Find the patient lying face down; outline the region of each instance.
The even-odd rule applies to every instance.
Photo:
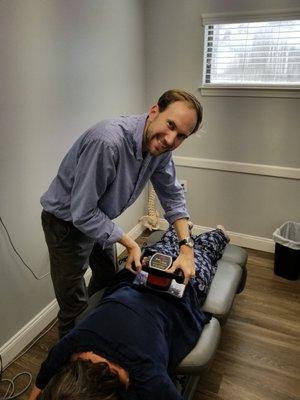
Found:
[[[180,362],[195,346],[204,326],[210,319],[210,315],[200,310],[217,267],[217,261],[221,257],[228,240],[222,226],[217,229],[194,237],[195,245],[194,249],[196,270],[196,275],[187,285],[182,298],[177,298],[131,284],[136,276],[128,270],[120,271],[106,290],[97,307],[53,347],[41,367],[36,380],[36,385],[28,399],[63,400],[139,399],[148,400],[171,400],[182,399],[171,378]],[[178,256],[178,243],[175,231],[171,227],[151,249],[174,257]]]

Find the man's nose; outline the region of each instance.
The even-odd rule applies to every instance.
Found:
[[[177,132],[175,131],[169,131],[167,135],[166,135],[164,139],[165,139],[165,141],[169,147],[170,147],[174,146],[177,135]]]

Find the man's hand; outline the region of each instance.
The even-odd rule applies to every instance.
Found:
[[[141,266],[141,250],[138,244],[131,238],[126,234],[125,233],[119,241],[127,250],[128,256],[126,261],[125,268],[134,273],[140,272],[142,267]],[[133,268],[133,264],[135,268],[134,270]]]
[[[180,253],[176,260],[174,261],[172,267],[167,270],[169,272],[174,273],[177,269],[181,269],[184,275],[184,283],[186,286],[190,279],[194,277],[195,275],[194,250],[190,248],[187,246],[181,246],[180,251]]]

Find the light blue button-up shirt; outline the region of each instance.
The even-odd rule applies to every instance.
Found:
[[[189,218],[184,196],[180,183],[176,180],[174,165],[171,152],[156,156],[147,153],[143,158],[142,149],[143,132],[146,120],[147,114],[122,117],[116,119],[104,120],[87,130],[74,144],[64,158],[55,177],[48,190],[41,198],[41,203],[44,209],[59,218],[73,223],[78,229],[97,242],[104,248],[120,240],[123,234],[123,230],[112,221],[127,209],[137,198],[150,178],[154,187],[165,213],[165,217],[170,224],[181,218]]]

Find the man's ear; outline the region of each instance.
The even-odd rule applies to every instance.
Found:
[[[153,105],[150,109],[148,113],[148,118],[151,122],[152,121],[156,118],[159,113],[159,108],[157,104],[155,105]]]

